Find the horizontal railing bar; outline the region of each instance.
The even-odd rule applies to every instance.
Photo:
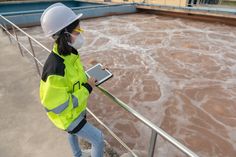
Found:
[[[132,114],[146,125],[157,132],[157,133],[171,143],[184,153],[188,155],[189,156],[194,157],[198,157],[198,155],[197,155],[189,149],[172,137],[163,130],[144,117],[139,113],[130,107],[122,101],[116,97],[114,96],[102,87],[100,86],[97,87],[101,90],[101,91],[115,102],[120,106]]]
[[[16,25],[1,15],[0,16],[2,18],[13,26],[18,30],[20,31],[28,37],[30,38],[36,43],[43,48],[49,52],[51,52],[48,48],[43,45],[31,36]]]
[[[2,28],[13,38],[16,42],[20,44],[20,46],[22,46],[27,52],[28,53],[42,66],[43,68],[43,64],[39,61],[37,57],[34,57],[30,50],[27,49],[29,48],[27,48],[19,41],[17,41],[16,37],[13,35],[6,29],[1,25]]]
[[[97,117],[96,118],[95,114],[93,114],[87,107],[87,111],[101,124],[104,128],[106,128],[109,133],[119,142],[121,142],[119,143],[129,151],[131,152],[134,157],[138,157],[124,142],[111,130]]]

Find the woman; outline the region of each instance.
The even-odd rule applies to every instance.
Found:
[[[40,98],[50,120],[59,128],[68,132],[69,140],[74,156],[78,157],[82,156],[77,137],[83,138],[92,144],[91,157],[102,157],[103,153],[104,141],[102,132],[86,121],[86,108],[89,95],[91,93],[96,81],[94,78],[87,79],[83,66],[80,60],[80,57],[77,51],[83,44],[83,38],[81,34],[82,30],[79,24],[82,14],[76,15],[71,9],[60,3],[56,3],[47,8],[43,13],[41,17],[41,26],[44,32],[47,37],[52,37],[55,41],[52,51],[45,62],[40,83]]]

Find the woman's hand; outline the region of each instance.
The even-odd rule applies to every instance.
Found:
[[[89,59],[88,63],[91,65],[97,65],[95,64],[99,63],[97,60],[93,59]]]
[[[107,69],[108,70],[109,69],[107,65],[105,64],[106,65],[102,65],[102,70],[106,70]]]
[[[92,88],[95,87],[95,84],[97,80],[93,77],[90,77],[87,82]]]

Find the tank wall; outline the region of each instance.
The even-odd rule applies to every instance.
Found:
[[[119,2],[121,3],[125,1],[132,2],[140,3],[144,2],[148,4],[156,4],[163,5],[178,6],[186,6],[188,0],[144,0],[146,1],[142,0],[112,0],[112,2]]]
[[[69,7],[80,7],[87,6],[102,5],[98,3],[78,2],[80,1],[56,1],[52,2],[21,2],[17,2],[11,3],[13,2],[5,3],[0,4],[0,13],[11,12],[25,11],[38,10],[43,10],[47,8],[49,6],[55,3],[59,2],[64,4]]]

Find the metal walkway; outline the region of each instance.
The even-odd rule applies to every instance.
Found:
[[[148,157],[153,157],[156,143],[157,136],[159,135],[174,146],[187,155],[191,157],[198,157],[198,155],[193,152],[188,148],[179,142],[160,128],[144,117],[126,104],[122,101],[110,93],[105,89],[99,85],[98,89],[99,89],[114,102],[121,107],[127,111],[132,115],[142,122],[148,127],[150,128],[152,132],[149,144]],[[46,50],[49,54],[51,51],[31,36],[25,32],[20,28],[6,18],[1,15],[0,16],[1,21],[5,21],[0,24],[1,28],[8,34],[10,42],[13,38],[17,43],[21,54],[23,57],[23,53],[22,49],[23,49],[32,56],[34,60],[35,66],[38,72],[38,75],[41,76],[41,69],[43,65],[35,55],[34,50],[32,43],[33,41],[39,48],[40,46],[42,50]],[[131,148],[130,148],[111,130],[94,114],[87,108],[87,111],[111,134],[123,147],[135,157],[137,156],[132,150]],[[18,36],[17,35],[16,30],[19,31],[24,34],[24,36],[28,38],[29,43],[30,47],[30,50],[22,43],[18,40]],[[8,30],[8,27],[3,27],[7,25],[10,25],[12,29],[13,34],[12,32]]]

